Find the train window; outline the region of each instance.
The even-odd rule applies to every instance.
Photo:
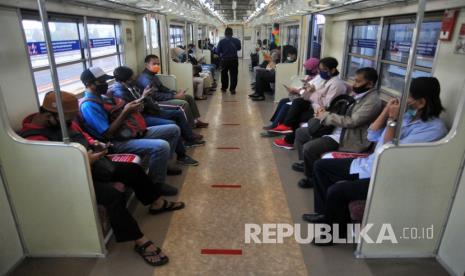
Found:
[[[379,24],[375,22],[365,23],[361,23],[355,22],[350,25],[349,34],[350,39],[349,39],[347,59],[347,67],[345,73],[346,78],[352,78],[354,75],[356,70],[363,67],[375,67],[376,61],[376,51],[378,43],[377,40],[378,38]]]
[[[183,46],[184,44],[184,29],[182,26],[170,25],[170,48],[174,48],[178,46]]]
[[[85,50],[83,17],[64,17],[53,15],[49,25],[60,87],[66,91],[79,93],[84,88],[80,80],[80,74],[87,65],[86,63],[89,59]],[[28,49],[37,92],[41,96],[53,88],[46,46],[41,22],[37,19],[38,15],[25,13],[25,19],[22,20],[22,24]],[[119,34],[119,27],[114,23],[93,23],[87,24],[92,62],[93,66],[99,66],[107,72],[111,72],[113,69],[121,64],[121,60],[118,42]]]
[[[290,45],[296,47],[294,48],[298,48],[299,27],[298,25],[292,25],[294,26],[289,26],[287,30],[288,32],[287,45]]]
[[[151,18],[150,20],[151,38],[152,44],[152,48],[158,48],[159,46],[158,35],[158,24],[155,18]]]
[[[409,56],[414,27],[414,23],[399,19],[399,21],[392,19],[385,25],[385,38],[384,53],[381,58],[381,88],[396,95],[403,91],[405,80],[406,69]],[[421,76],[430,76],[437,47],[441,23],[440,19],[434,20],[426,18],[421,27],[414,70],[412,74],[413,78]]]

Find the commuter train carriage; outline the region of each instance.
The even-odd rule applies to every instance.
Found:
[[[463,170],[465,147],[465,0],[137,0],[0,0],[0,228],[0,275],[465,275],[465,179]]]

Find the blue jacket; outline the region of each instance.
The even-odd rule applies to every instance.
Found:
[[[124,100],[124,101],[128,103],[133,101],[139,99],[141,95],[139,92],[140,91],[134,92],[139,94],[140,95],[135,95],[129,91],[129,89],[122,84],[118,82],[115,82],[109,89],[114,97],[120,98]]]
[[[144,70],[139,76],[137,80],[137,85],[141,92],[142,91],[149,85],[152,85],[155,90],[153,94],[152,95],[152,99],[155,101],[164,102],[162,101],[167,101],[173,99],[176,92],[171,90],[163,85],[156,75],[145,68]]]
[[[224,37],[219,43],[217,47],[217,52],[219,55],[221,59],[229,59],[236,58],[238,57],[237,52],[237,51],[241,50],[241,43],[239,39],[232,37]]]

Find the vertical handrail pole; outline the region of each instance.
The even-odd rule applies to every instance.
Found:
[[[57,110],[58,112],[61,130],[62,132],[63,142],[67,144],[71,142],[69,138],[65,120],[61,94],[58,78],[52,43],[50,33],[48,22],[48,15],[46,9],[45,0],[37,0],[41,19],[43,28],[45,41],[47,50],[49,63],[50,67],[52,81],[56,97]]]
[[[84,16],[83,22],[84,32],[84,37],[86,48],[86,49],[88,60],[89,67],[92,67],[92,63],[91,48],[90,40],[88,30],[88,21],[87,16]]]
[[[419,0],[418,7],[417,15],[411,45],[406,71],[405,79],[405,83],[400,103],[400,110],[399,119],[396,126],[394,139],[393,140],[394,145],[399,145],[400,138],[403,118],[405,112],[407,108],[407,100],[409,95],[409,91],[411,80],[411,76],[414,69],[416,59],[416,55],[421,26],[423,21],[426,4],[426,0]]]
[[[148,52],[149,54],[153,54],[152,39],[152,29],[151,22],[152,18],[151,15],[147,14],[146,16],[145,14],[147,25],[147,29],[146,27],[147,33],[147,37],[149,46],[149,50]]]

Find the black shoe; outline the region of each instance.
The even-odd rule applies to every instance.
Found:
[[[252,93],[252,94],[247,95],[252,98],[259,97],[260,95],[256,93]]]
[[[324,223],[325,221],[325,216],[321,214],[313,213],[311,214],[303,214],[302,217],[303,220],[308,222],[311,223]]]
[[[168,166],[167,173],[167,175],[178,175],[182,174],[182,169],[178,167],[172,166]]]
[[[186,155],[185,156],[177,160],[178,164],[180,164],[186,166],[198,166],[199,164],[199,162],[190,157]]]
[[[197,147],[205,145],[206,142],[203,140],[192,140],[190,141],[186,141],[184,142],[184,146],[187,148]]]
[[[178,189],[167,184],[162,184],[161,189],[161,194],[165,196],[172,196],[177,195],[178,191]]]
[[[304,172],[304,162],[300,161],[301,162],[296,162],[292,164],[292,169],[295,171],[300,172]]]
[[[221,92],[226,93],[228,91],[225,89],[221,89]]]
[[[265,99],[265,97],[263,96],[259,96],[257,97],[253,97],[252,100],[255,101],[264,101]]]
[[[298,186],[301,188],[307,189],[308,188],[313,188],[313,185],[312,181],[306,178],[301,179],[298,183]]]
[[[236,91],[234,90],[232,90],[230,91],[231,95],[235,95],[236,93]]]

